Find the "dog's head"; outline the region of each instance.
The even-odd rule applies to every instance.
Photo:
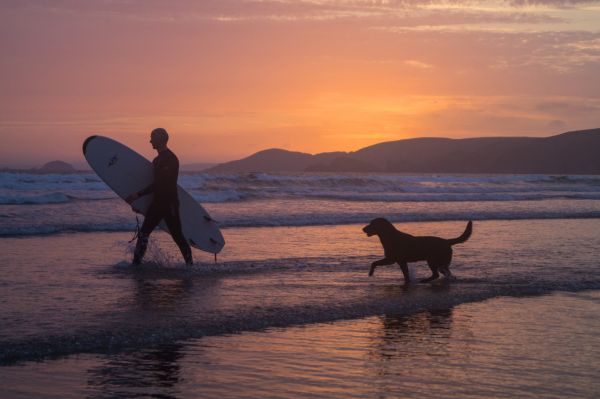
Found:
[[[371,221],[368,225],[363,228],[363,232],[365,232],[369,237],[375,235],[379,235],[381,232],[386,231],[393,229],[393,225],[387,220],[383,218],[376,218]]]

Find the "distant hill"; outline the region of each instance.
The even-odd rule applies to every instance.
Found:
[[[75,168],[70,164],[64,161],[56,160],[57,161],[52,161],[45,164],[41,167],[34,170],[40,173],[71,173],[76,172]]]
[[[76,173],[81,172],[74,168],[73,165],[63,161],[56,160],[47,163],[40,167],[28,168],[1,168],[0,171],[5,172],[21,173],[40,174],[63,174]]]
[[[353,152],[341,152],[323,153],[314,155],[280,149],[271,149],[258,152],[246,158],[218,165],[207,170],[216,173],[265,171],[270,172],[389,172],[412,173],[529,173],[552,174],[600,174],[600,128],[569,132],[554,136],[542,138],[532,137],[500,137],[460,139],[436,138],[418,138],[379,143]]]
[[[268,149],[256,153],[243,159],[220,164],[207,170],[210,172],[234,172],[267,171],[303,171],[310,165],[314,157],[313,155],[299,152],[293,152],[281,149]]]

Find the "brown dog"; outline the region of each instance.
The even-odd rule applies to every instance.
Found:
[[[427,282],[439,278],[439,271],[446,276],[451,276],[449,268],[452,258],[452,245],[462,243],[468,240],[472,232],[472,221],[469,221],[464,232],[460,237],[452,239],[445,239],[438,237],[426,236],[418,237],[399,231],[387,220],[383,218],[375,218],[363,230],[369,237],[374,235],[378,236],[384,249],[384,259],[373,262],[368,276],[372,276],[377,266],[398,263],[403,273],[405,284],[410,282],[407,262],[427,261],[432,273],[431,277],[421,280],[421,282]]]

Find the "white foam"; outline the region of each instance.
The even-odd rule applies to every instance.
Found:
[[[411,175],[389,174],[280,174],[258,173],[215,175],[203,173],[181,173],[179,181],[180,185],[191,193],[199,202],[213,203],[237,202],[265,198],[326,198],[349,201],[414,202],[475,201],[505,201],[540,200],[558,198],[585,199],[600,199],[600,177],[590,176],[514,175]],[[35,174],[0,172],[0,203],[13,204],[43,203],[44,197],[33,200],[29,198],[56,191],[74,199],[103,199],[115,197],[111,190],[93,173],[39,175]],[[58,203],[55,197],[47,197],[47,203]]]
[[[70,201],[69,197],[63,193],[55,192],[55,193],[23,195],[13,194],[4,195],[0,195],[0,204],[5,205],[37,204],[52,204],[65,203]]]

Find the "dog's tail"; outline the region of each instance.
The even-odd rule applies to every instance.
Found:
[[[465,230],[462,235],[456,238],[452,239],[448,239],[447,242],[451,245],[459,244],[467,241],[470,237],[472,233],[472,225],[473,225],[472,221],[469,221],[467,225]]]

